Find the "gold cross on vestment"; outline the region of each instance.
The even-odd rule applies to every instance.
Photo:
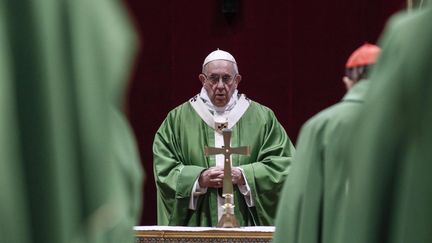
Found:
[[[224,143],[223,148],[209,147],[205,146],[205,156],[211,155],[222,154],[224,155],[224,168],[223,191],[222,195],[225,199],[225,203],[223,207],[224,209],[224,213],[221,219],[218,224],[218,227],[230,228],[235,227],[239,227],[234,215],[233,189],[231,170],[231,163],[230,158],[231,154],[250,155],[250,146],[237,147],[233,148],[230,145],[232,132],[230,129],[224,128],[222,132]]]

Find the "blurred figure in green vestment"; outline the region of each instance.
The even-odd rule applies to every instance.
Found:
[[[432,242],[432,178],[430,174],[432,170],[432,72],[431,64],[432,56],[432,8],[429,4],[422,9],[399,14],[393,17],[388,24],[380,42],[383,49],[382,54],[371,76],[373,81],[370,94],[366,101],[365,108],[358,122],[358,129],[355,133],[356,142],[351,144],[349,150],[349,194],[347,207],[339,224],[340,238],[337,242],[364,243]]]
[[[323,242],[334,243],[334,226],[345,195],[345,161],[342,156],[345,151],[338,141],[352,131],[351,125],[358,119],[358,115],[363,107],[364,99],[369,86],[368,76],[369,70],[377,60],[381,49],[377,45],[365,44],[353,52],[346,64],[345,75],[343,81],[348,91],[340,102],[320,112],[306,122],[300,133],[297,145],[297,151],[294,157],[292,169],[284,186],[282,195],[280,200],[276,223],[276,230],[273,241],[274,243]],[[350,140],[356,140],[352,136]]]
[[[63,243],[134,242],[132,226],[136,224],[141,206],[141,184],[143,176],[131,131],[118,110],[135,48],[135,37],[121,4],[115,0],[50,0],[34,1],[0,0],[0,209],[0,243]]]

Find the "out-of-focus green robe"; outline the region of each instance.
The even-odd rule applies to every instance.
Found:
[[[154,154],[154,171],[157,188],[158,212],[158,224],[165,225],[215,226],[218,220],[217,189],[209,188],[206,194],[200,196],[198,201],[196,210],[189,210],[190,195],[194,183],[202,171],[215,165],[215,156],[208,157],[204,155],[204,146],[214,146],[214,130],[203,121],[193,108],[190,103],[186,102],[170,112],[156,134],[153,148]],[[273,225],[279,194],[288,171],[294,149],[285,131],[271,110],[251,100],[250,106],[233,128],[231,147],[250,145],[251,149],[251,156],[232,155],[232,165],[241,167],[251,188],[252,196],[255,203],[254,207],[248,208],[243,196],[235,186],[235,213],[241,225]]]
[[[114,159],[116,175],[118,179],[114,177],[112,179],[116,181],[116,189],[113,193],[118,201],[120,213],[117,225],[106,234],[105,241],[114,243],[121,242],[134,242],[134,235],[131,231],[133,226],[138,225],[141,216],[143,180],[143,170],[139,156],[138,149],[131,128],[123,114],[115,108],[112,108],[110,123],[112,127],[111,131],[112,147],[110,150],[110,157]]]
[[[142,196],[126,194],[125,189],[140,183],[141,175],[136,169],[134,174],[126,173],[123,164],[137,164],[135,154],[119,154],[126,149],[133,150],[133,140],[125,130],[125,125],[115,120],[110,109],[119,102],[128,75],[134,44],[134,36],[120,2],[113,0],[53,0],[31,1],[1,0],[0,6],[0,243],[64,243],[133,242],[132,226],[136,223],[138,209],[134,200]]]
[[[416,10],[409,14],[403,14],[393,18],[388,25],[381,41],[382,53],[371,77],[373,84],[370,95],[367,99],[364,111],[359,121],[356,135],[358,139],[350,151],[349,182],[350,186],[347,210],[344,214],[344,219],[339,226],[342,236],[338,242],[362,243],[432,242],[432,125],[432,27],[432,9],[430,6],[423,10]]]
[[[334,225],[344,197],[345,189],[344,160],[341,156],[343,152],[337,142],[342,137],[349,131],[351,123],[355,122],[359,112],[363,106],[363,102],[369,83],[368,81],[364,80],[357,83],[344,97],[342,101],[322,111],[307,121],[301,130],[296,148],[297,148],[290,173],[283,188],[276,221],[276,231],[272,242],[276,243],[321,242],[334,242]]]

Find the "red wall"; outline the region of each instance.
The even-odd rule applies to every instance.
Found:
[[[198,78],[203,60],[208,53],[218,48],[231,52],[237,60],[243,79],[239,87],[240,92],[272,109],[294,142],[303,123],[315,113],[339,100],[345,91],[341,81],[344,63],[351,52],[366,41],[375,43],[387,18],[394,12],[403,7],[403,0],[392,1],[376,0],[305,1],[295,0],[240,0],[240,10],[229,24],[221,10],[223,0],[153,1],[125,0],[135,21],[141,40],[141,48],[132,80],[128,101],[129,117],[137,137],[142,159],[147,175],[144,196],[144,209],[141,225],[156,225],[156,205],[155,188],[152,167],[152,142],[156,131],[168,112],[200,91],[201,86]]]

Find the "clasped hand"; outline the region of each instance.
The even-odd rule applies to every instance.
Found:
[[[221,188],[223,185],[224,171],[222,167],[218,167],[214,166],[216,167],[211,167],[201,173],[198,182],[200,186],[200,187],[217,188]],[[244,181],[243,175],[240,169],[236,167],[232,167],[232,174],[231,172],[232,179],[232,183],[235,185],[244,185],[245,183],[245,179]]]

